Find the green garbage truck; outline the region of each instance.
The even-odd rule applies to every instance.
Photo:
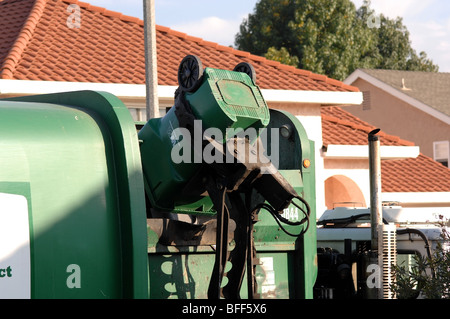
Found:
[[[198,56],[188,55],[180,63],[174,105],[163,118],[150,119],[144,126],[135,123],[125,105],[110,92],[80,91],[0,99],[0,298],[118,298],[165,299],[312,298],[317,271],[316,253],[314,141],[310,141],[301,123],[289,113],[268,108],[255,81],[255,71],[249,63],[239,63],[233,71],[204,68]]]

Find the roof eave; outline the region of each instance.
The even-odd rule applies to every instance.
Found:
[[[46,94],[62,92],[85,90],[102,91],[109,92],[119,97],[140,97],[145,98],[146,94],[146,88],[144,84],[133,84],[111,83],[101,83],[79,82],[49,81],[21,80],[14,80],[0,79],[0,95],[19,95],[42,94]]]
[[[48,81],[16,80],[12,80],[0,79],[0,94],[18,95],[39,94],[43,94],[72,91],[83,90],[105,91],[113,94],[119,97],[130,97],[145,98],[146,94],[146,89],[145,84],[98,83],[80,82]],[[264,98],[267,102],[298,103],[307,103],[325,105],[357,105],[362,103],[362,92],[356,92],[313,91],[280,90],[262,89],[261,91]],[[173,98],[177,86],[162,85],[158,85],[158,96],[161,98]]]
[[[325,106],[352,105],[360,105],[363,101],[363,96],[362,92],[349,92],[327,91],[312,91],[290,90],[284,90],[262,89],[261,91],[264,98],[267,102],[296,103],[304,103],[319,104]]]
[[[329,159],[369,159],[369,152],[368,145],[341,145],[329,144],[326,149],[324,153],[324,158]],[[412,158],[416,158],[420,155],[420,150],[419,146],[391,146],[381,145],[380,148],[380,153],[381,159],[386,160],[392,160]]]
[[[438,206],[450,206],[450,192],[382,192],[381,196],[383,201],[390,202],[396,202],[412,204],[425,204],[423,203],[432,204]]]

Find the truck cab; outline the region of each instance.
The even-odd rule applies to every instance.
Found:
[[[376,262],[370,252],[374,250],[371,243],[370,208],[360,207],[337,207],[330,210],[326,210],[317,222],[318,272],[318,278],[315,285],[315,299],[327,299],[370,298],[370,276],[374,274]],[[450,207],[403,207],[397,204],[389,203],[382,206],[382,217],[386,235],[380,237],[381,245],[391,245],[384,253],[390,261],[402,266],[411,268],[414,264],[414,253],[423,256],[430,256],[439,241],[444,245],[444,249],[448,249],[442,237],[442,232],[449,230]],[[381,282],[385,279],[382,275]]]

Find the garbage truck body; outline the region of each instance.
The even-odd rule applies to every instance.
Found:
[[[150,120],[143,126],[137,126],[125,105],[110,92],[80,91],[19,97],[0,100],[0,298],[312,298],[317,271],[316,252],[314,145],[297,119],[289,113],[269,109],[254,81],[254,71],[250,65],[239,65],[232,71],[203,68],[197,57],[189,56],[181,62],[178,76],[180,85],[176,93],[174,105],[164,117]],[[250,160],[249,154],[256,154],[255,161]]]

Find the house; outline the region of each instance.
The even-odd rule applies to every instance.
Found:
[[[146,90],[145,86],[144,41],[143,21],[82,2],[73,0],[1,0],[0,5],[0,98],[12,96],[80,90],[98,90],[111,92],[123,101],[136,121],[146,121],[145,102]],[[330,134],[328,123],[348,119],[361,122],[342,110],[338,106],[359,105],[364,99],[358,88],[330,78],[286,65],[198,38],[161,26],[156,26],[158,69],[158,91],[160,114],[164,114],[166,107],[172,106],[174,93],[178,85],[176,76],[179,64],[186,55],[193,54],[199,56],[204,67],[222,68],[232,70],[239,62],[250,62],[255,69],[258,84],[269,107],[285,110],[297,116],[307,131],[309,138],[315,141],[316,175],[316,204],[318,215],[325,210],[325,180],[335,175],[326,174],[325,164],[329,161],[346,168],[352,165],[346,163],[356,159],[343,157],[338,145],[344,145],[348,140],[329,140],[323,139]],[[419,158],[417,146],[399,144],[387,149],[387,156],[415,161]],[[369,171],[366,167],[353,179],[365,195],[367,205],[366,182]],[[66,9],[74,4],[80,10],[79,24],[74,26],[68,19],[72,13]],[[447,202],[450,201],[450,184],[435,192],[443,204],[442,194],[447,195]],[[360,154],[356,161],[367,161],[367,154]],[[395,186],[388,191],[402,193],[402,188]],[[414,192],[427,192],[428,189],[417,187]],[[331,156],[342,156],[339,160],[331,160]],[[385,175],[387,180],[400,177]],[[434,165],[435,162],[426,161],[424,165]],[[421,172],[410,172],[415,176],[419,177]],[[326,120],[327,115],[334,118],[331,122]],[[347,128],[340,123],[337,130]],[[326,151],[322,148],[326,141]],[[335,155],[331,151],[334,147]]]
[[[382,129],[390,134],[399,135],[413,142],[420,147],[422,153],[450,168],[450,147],[450,73],[441,73],[410,71],[357,69],[343,82],[357,87],[364,93],[364,104],[357,106],[349,106],[345,109],[360,118]]]
[[[324,181],[326,207],[330,209],[340,206],[368,207],[370,202],[368,150],[368,133],[377,127],[365,122],[339,107],[325,107],[321,108],[322,116],[323,142],[322,155],[324,162]],[[419,147],[408,141],[381,131],[378,135],[380,136],[381,176],[382,188],[381,201],[391,203],[399,203],[404,207],[448,207],[443,210],[449,211],[450,203],[450,170],[427,156],[421,153]]]

